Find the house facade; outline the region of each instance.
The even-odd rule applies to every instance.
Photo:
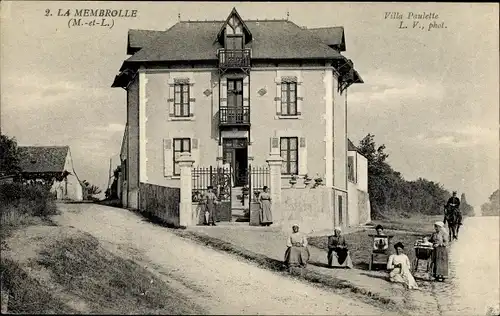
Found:
[[[127,54],[132,56],[125,60],[112,86],[124,88],[127,94],[127,124],[122,145],[122,200],[129,208],[138,208],[141,183],[170,187],[179,187],[180,170],[178,160],[182,152],[190,152],[195,167],[231,165],[234,187],[241,187],[247,184],[249,166],[263,166],[270,155],[277,154],[283,158],[281,170],[282,187],[290,186],[289,181],[293,175],[320,177],[326,187],[334,188],[347,202],[348,182],[347,171],[348,155],[346,90],[351,84],[363,82],[350,61],[341,54],[345,49],[345,35],[342,27],[307,29],[287,20],[243,20],[234,8],[225,21],[180,21],[165,31],[130,30],[128,34]]]
[[[349,140],[348,141],[348,208],[349,209],[347,221],[350,226],[362,224],[365,224],[371,221],[371,211],[368,189],[368,160],[361,154],[356,146]]]
[[[21,174],[23,181],[28,183],[32,182],[39,183],[51,184],[51,192],[55,194],[57,199],[62,200],[68,200],[79,201],[83,200],[83,189],[75,171],[69,146],[18,146],[19,150],[20,160],[19,165],[21,169]]]

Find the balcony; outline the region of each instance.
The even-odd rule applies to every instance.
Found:
[[[240,69],[245,70],[250,68],[250,49],[233,50],[223,49],[219,49],[218,54],[219,68],[224,70],[233,69]]]
[[[230,126],[234,127],[241,126],[250,126],[250,109],[249,105],[244,107],[221,107],[219,110],[219,126]]]

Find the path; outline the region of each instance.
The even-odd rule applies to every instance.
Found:
[[[130,249],[130,257],[145,263],[168,282],[176,280],[179,291],[189,295],[213,314],[297,314],[348,315],[387,315],[386,311],[374,307],[292,279],[283,277],[240,260],[233,256],[198,245],[174,235],[165,228],[146,222],[139,216],[127,210],[92,204],[59,204],[63,214],[56,217],[54,221],[63,226],[71,226],[91,234],[103,243]]]

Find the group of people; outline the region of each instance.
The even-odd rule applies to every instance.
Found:
[[[433,246],[434,250],[432,256],[433,268],[432,272],[433,276],[436,280],[441,281],[448,277],[448,235],[445,230],[443,222],[437,222],[433,225],[435,230],[428,240]],[[395,253],[389,256],[386,267],[389,273],[389,281],[403,284],[409,289],[418,289],[418,286],[411,272],[411,264],[409,258],[404,252],[405,247],[403,243],[399,242],[394,244]],[[289,267],[298,267],[305,268],[309,260],[310,254],[306,235],[299,231],[299,225],[295,224],[292,227],[292,234],[288,237],[284,263]],[[333,234],[328,237],[328,249],[327,256],[328,266],[332,268],[352,268],[353,264],[349,252],[348,245],[340,227],[336,227]],[[376,227],[377,236],[385,236],[382,225]],[[378,241],[383,242],[383,237]],[[382,249],[386,245],[381,245]]]
[[[287,248],[285,252],[285,264],[289,267],[298,267],[305,268],[309,260],[310,254],[306,235],[300,232],[298,223],[292,226],[292,233],[287,240]],[[342,268],[353,268],[352,262],[345,237],[343,236],[341,227],[335,227],[333,235],[328,237],[328,249],[327,258],[329,267]]]
[[[207,190],[202,199],[202,202],[204,206],[204,225],[212,226],[216,226],[216,205],[221,204],[216,194],[215,194],[213,186],[208,186]],[[272,199],[267,186],[264,186],[258,197],[258,201],[260,208],[260,224],[263,226],[270,226],[273,222],[271,208],[271,203]]]

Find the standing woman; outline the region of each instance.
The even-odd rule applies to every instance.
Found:
[[[272,224],[271,201],[271,197],[268,191],[268,187],[264,185],[263,189],[263,193],[262,191],[259,196],[260,212],[260,219],[261,225],[268,226]]]
[[[448,242],[448,235],[445,230],[443,222],[436,222],[434,225],[435,231],[432,235],[429,241],[433,243],[434,248],[433,257],[433,277],[437,280],[442,282],[446,278],[448,277],[448,248],[447,250]]]
[[[216,226],[215,221],[215,205],[218,204],[217,197],[215,193],[214,194],[212,185],[207,187],[207,192],[204,199],[205,209],[205,225],[209,225]]]

